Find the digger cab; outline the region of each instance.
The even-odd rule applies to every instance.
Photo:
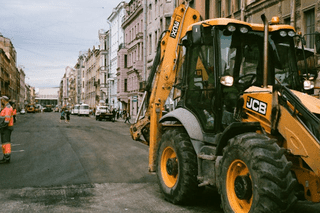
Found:
[[[204,132],[217,133],[223,131],[225,127],[234,122],[234,114],[239,97],[245,90],[252,86],[262,87],[264,78],[264,29],[262,24],[251,24],[231,19],[215,19],[201,22],[190,26],[186,36],[182,39],[183,49],[180,53],[179,59],[180,69],[179,76],[181,80],[179,85],[182,89],[180,105],[193,112],[199,120],[202,128]],[[302,80],[300,76],[296,61],[294,39],[295,33],[293,28],[288,25],[271,25],[269,28],[268,45],[268,66],[267,85],[274,85],[276,81],[292,89],[298,90],[302,90]],[[260,106],[255,103],[254,108],[263,114],[265,109],[262,102]]]

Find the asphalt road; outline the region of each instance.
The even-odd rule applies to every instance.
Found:
[[[0,211],[13,212],[131,212],[135,213],[142,212],[195,212],[222,213],[220,206],[220,197],[216,192],[210,189],[205,190],[202,196],[191,206],[179,206],[166,202],[163,198],[156,181],[156,176],[148,173],[148,147],[131,139],[129,131],[129,125],[119,121],[117,122],[97,121],[92,117],[84,117],[72,116],[69,124],[59,122],[59,113],[46,113],[19,115],[12,137],[12,160],[10,164],[0,165]],[[306,202],[299,202],[295,207],[295,212],[319,212],[320,205]]]

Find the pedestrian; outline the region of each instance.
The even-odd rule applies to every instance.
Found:
[[[117,119],[119,119],[120,115],[120,109],[118,107],[117,112]]]
[[[69,123],[70,121],[70,114],[71,114],[70,110],[66,109],[65,113],[66,115],[66,121],[64,122]]]
[[[122,116],[124,120],[126,117],[126,111],[125,108],[122,112]]]
[[[60,119],[60,123],[65,120],[65,112],[64,108],[62,108],[61,113]]]
[[[16,104],[12,104],[13,110],[13,115],[14,123],[16,123],[16,117],[17,111],[15,105]]]
[[[1,132],[1,139],[3,154],[3,158],[4,159],[0,160],[0,164],[10,163],[11,153],[11,134],[13,130],[14,121],[13,120],[13,109],[11,105],[9,103],[9,99],[6,95],[1,97],[1,102],[4,106],[0,114]]]
[[[113,116],[112,117],[112,121],[115,122],[116,115],[116,111],[115,107],[112,111]]]
[[[131,119],[130,115],[129,110],[126,114],[124,123],[126,123],[127,120],[128,122],[129,124],[130,122],[130,117]]]

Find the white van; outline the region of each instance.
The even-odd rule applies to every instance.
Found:
[[[76,104],[72,110],[71,114],[76,115],[80,112],[79,111],[80,105],[78,104]]]
[[[81,104],[79,108],[78,116],[79,114],[79,116],[84,115],[89,116],[90,110],[89,109],[89,105],[87,104]]]

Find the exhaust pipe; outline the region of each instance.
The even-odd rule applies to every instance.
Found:
[[[267,88],[268,84],[268,44],[269,26],[268,21],[264,13],[263,15],[262,13],[261,18],[262,19],[264,26],[264,55],[263,78],[263,88]]]

